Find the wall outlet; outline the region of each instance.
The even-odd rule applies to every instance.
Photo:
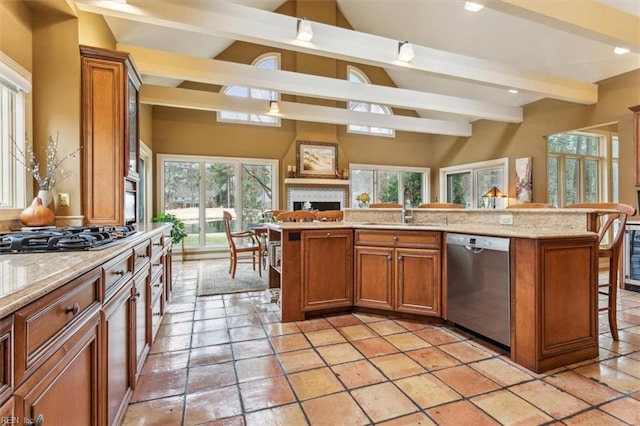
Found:
[[[513,215],[509,214],[504,214],[506,215],[500,215],[499,218],[499,223],[502,225],[513,225]]]
[[[70,205],[70,197],[69,193],[58,193],[58,204],[62,207],[69,207]]]

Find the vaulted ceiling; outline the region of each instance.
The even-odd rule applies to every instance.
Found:
[[[470,136],[473,121],[483,119],[515,123],[522,121],[522,106],[540,99],[549,98],[588,105],[598,102],[597,81],[640,68],[640,2],[621,0],[535,2],[520,0],[484,0],[485,8],[477,12],[466,11],[461,0],[336,0],[337,6],[354,30],[312,22],[314,36],[310,42],[295,40],[297,18],[274,12],[285,2],[278,0],[242,0],[228,1],[196,0],[167,1],[131,0],[126,2],[80,0],[74,3],[79,10],[103,15],[118,43],[118,49],[130,52],[143,77],[141,101],[145,103],[209,110],[227,109],[252,113],[265,113],[267,107],[263,101],[240,99],[216,93],[176,88],[183,80],[220,85],[243,85],[314,98],[373,102],[417,111],[418,117],[395,116],[387,117],[335,108],[292,102],[280,102],[281,118],[328,123],[373,125],[424,133]],[[352,83],[342,80],[282,70],[264,70],[248,65],[213,59],[236,40],[382,67],[398,88]],[[405,40],[412,42],[415,56],[409,63],[397,60],[398,43]],[[631,51],[623,55],[613,54],[614,47],[625,47]]]

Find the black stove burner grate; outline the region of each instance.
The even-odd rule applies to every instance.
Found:
[[[9,233],[0,233],[0,253],[14,253],[60,251],[70,251],[87,250],[107,245],[135,234],[136,230],[133,225],[100,227],[101,226],[77,226],[61,228],[43,228],[39,229],[31,228],[19,232]]]

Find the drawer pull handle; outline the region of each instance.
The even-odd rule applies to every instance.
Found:
[[[148,256],[145,254],[138,254],[137,257],[140,258],[145,258]]]
[[[331,235],[331,233],[329,232],[327,232],[326,237],[330,237]]]
[[[35,420],[34,424],[37,426],[43,426],[44,424],[44,416],[43,414],[39,414]]]
[[[77,302],[70,306],[66,307],[65,312],[66,313],[72,313],[73,315],[74,316],[78,314],[80,310],[79,304]]]
[[[161,246],[161,243],[157,242],[159,243],[153,243],[153,246]]]
[[[140,296],[141,295],[139,291],[137,291],[134,296],[130,298],[130,301],[133,302],[137,302],[137,300]]]
[[[123,276],[125,273],[125,271],[121,270],[117,270],[119,271],[113,271],[112,273],[115,275]]]
[[[158,288],[162,285],[159,283],[157,283],[153,285],[154,287]]]
[[[388,261],[391,261],[392,260],[392,256],[390,255],[388,255],[387,258]]]
[[[393,236],[393,240],[396,241],[398,241],[398,237],[397,236]]]
[[[153,315],[155,316],[159,316],[157,317],[161,316],[161,313],[159,312],[155,313],[154,311]]]

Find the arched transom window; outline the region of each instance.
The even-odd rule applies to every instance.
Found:
[[[392,115],[392,110],[388,107],[383,105],[359,101],[348,101],[348,108],[353,111],[366,112],[370,113]],[[352,133],[367,134],[379,136],[395,137],[395,130],[387,128],[353,124],[347,126],[347,132]],[[352,66],[348,66],[348,81],[365,84],[370,84],[370,80],[368,78],[362,71],[357,68]]]
[[[218,121],[231,122],[241,122],[251,124],[276,126],[280,126],[280,118],[272,115],[251,114],[242,112],[228,111],[223,110],[217,113]],[[279,100],[279,96],[278,92],[270,90],[240,86],[226,86],[221,91],[222,94],[233,96],[255,99],[261,99],[265,100],[265,111],[267,108],[268,102],[272,100]],[[260,68],[276,70],[280,68],[280,55],[277,53],[267,53],[257,58],[252,64]]]

